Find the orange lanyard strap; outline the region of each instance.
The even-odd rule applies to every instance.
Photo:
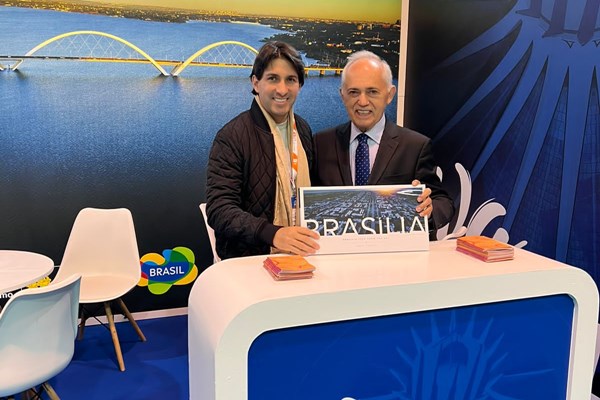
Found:
[[[292,219],[292,224],[295,225],[296,215],[296,181],[298,173],[299,164],[298,159],[298,134],[295,121],[294,120],[292,124],[291,147],[290,155],[291,159],[291,172],[290,176],[291,192]]]

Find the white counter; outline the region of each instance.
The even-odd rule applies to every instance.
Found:
[[[255,339],[265,332],[281,328],[311,325],[335,321],[345,321],[368,317],[403,314],[418,311],[435,310],[560,294],[568,294],[574,302],[571,347],[568,376],[568,399],[590,398],[598,314],[598,293],[595,283],[585,271],[516,248],[513,261],[485,263],[455,250],[455,241],[431,242],[430,251],[394,253],[312,256],[307,259],[317,267],[313,279],[292,281],[274,281],[262,265],[265,256],[225,260],[210,267],[199,276],[190,294],[188,311],[189,335],[190,399],[246,399],[248,395],[248,352]]]

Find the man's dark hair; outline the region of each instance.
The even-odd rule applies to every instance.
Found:
[[[290,62],[293,66],[298,76],[300,87],[302,87],[304,83],[304,64],[298,51],[287,43],[279,41],[272,41],[264,44],[259,51],[255,59],[252,71],[250,77],[255,76],[258,80],[262,79],[265,70],[274,59],[278,58],[282,58]],[[253,88],[252,93],[257,96],[256,92]]]

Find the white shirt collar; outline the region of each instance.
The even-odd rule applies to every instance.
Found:
[[[364,133],[368,135],[370,139],[377,143],[379,146],[383,132],[385,125],[386,120],[385,118],[385,114],[383,114],[381,119],[369,130]],[[359,134],[363,133],[352,123],[351,124],[351,131],[350,142],[354,141]]]

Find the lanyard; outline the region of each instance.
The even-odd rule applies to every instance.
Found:
[[[291,144],[290,148],[291,166],[290,176],[291,194],[292,226],[296,225],[296,181],[298,173],[298,134],[296,126],[295,120],[293,120],[291,126],[292,130],[291,135]]]

